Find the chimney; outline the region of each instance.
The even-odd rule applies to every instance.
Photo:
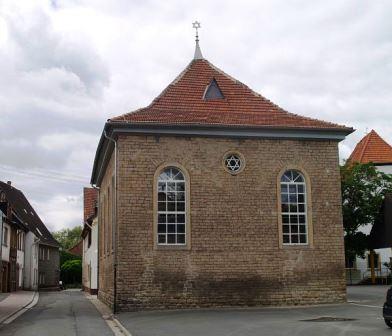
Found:
[[[7,184],[11,186],[12,182],[11,181],[7,181]]]

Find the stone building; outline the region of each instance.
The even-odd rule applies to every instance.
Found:
[[[345,300],[344,253],[339,170],[338,143],[354,130],[347,127],[289,113],[225,73],[203,58],[197,42],[194,58],[175,80],[147,107],[107,120],[96,153],[91,183],[99,189],[99,298],[117,310],[128,310],[195,307],[306,304],[341,302]]]

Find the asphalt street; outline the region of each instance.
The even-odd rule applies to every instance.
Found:
[[[112,336],[114,335],[92,303],[79,291],[64,291],[60,292],[41,292],[37,305],[8,325],[0,325],[0,336],[6,336],[83,336]]]
[[[336,305],[327,305],[315,307],[289,308],[227,309],[220,309],[185,311],[144,312],[128,313],[120,313],[117,317],[126,328],[135,336],[219,336],[232,336],[237,335],[246,336],[269,335],[267,336],[298,335],[304,336],[325,335],[338,336],[342,335],[363,336],[375,335],[379,336],[392,334],[392,330],[385,325],[382,316],[382,306],[388,286],[359,286],[357,287],[348,287],[348,299],[351,303]]]
[[[305,336],[324,335],[338,336],[343,335],[392,335],[392,330],[386,327],[382,318],[382,306],[388,286],[357,286],[348,288],[348,304],[328,305],[312,307],[232,309],[218,309],[121,313],[116,316],[133,336],[218,336],[297,335]],[[79,291],[62,291],[64,292],[40,293],[38,304],[10,324],[0,326],[0,336],[13,336],[69,336],[78,335],[89,336],[114,335],[92,303]]]

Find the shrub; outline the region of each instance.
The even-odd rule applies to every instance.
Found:
[[[63,265],[66,261],[73,260],[82,260],[82,258],[81,256],[77,256],[66,251],[62,250],[60,252],[60,265]]]
[[[63,282],[64,285],[71,284],[81,284],[82,280],[82,261],[77,259],[73,259],[75,260],[68,260],[63,263],[61,267],[61,278]]]

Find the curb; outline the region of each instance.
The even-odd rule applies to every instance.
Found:
[[[122,325],[120,321],[113,316],[113,320],[121,330],[122,331],[124,335],[128,336],[132,336],[132,334]]]
[[[121,323],[118,319],[116,319],[107,306],[96,298],[96,297],[86,293],[84,293],[85,297],[93,304],[107,324],[112,331],[115,336],[132,336],[132,335]]]
[[[38,301],[39,298],[39,294],[36,290],[31,300],[26,304],[20,308],[15,311],[14,311],[2,319],[0,320],[0,324],[8,324],[15,320],[16,318],[20,316],[26,311],[34,306],[35,306]]]

